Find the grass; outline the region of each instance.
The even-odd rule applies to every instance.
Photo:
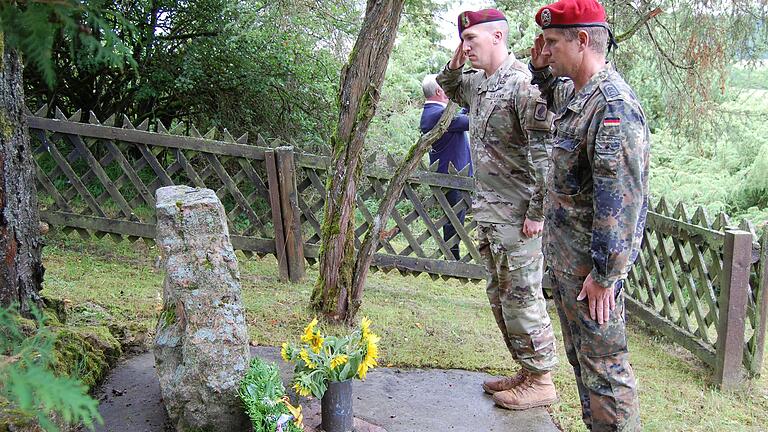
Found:
[[[490,313],[482,284],[461,284],[455,281],[433,281],[427,277],[403,277],[395,272],[387,274],[376,273],[369,276],[361,315],[372,318],[375,331],[382,335],[382,364],[386,366],[452,368],[487,371],[493,373],[512,373],[514,365],[502,342]],[[764,377],[756,381],[745,391],[732,394],[722,393],[711,388],[708,382],[710,371],[685,350],[669,343],[638,322],[630,322],[628,328],[633,366],[639,379],[642,415],[645,431],[754,431],[768,429],[768,386]],[[104,307],[117,319],[139,322],[152,329],[160,314],[163,274],[156,267],[157,247],[125,242],[117,244],[107,239],[86,241],[51,230],[44,253],[46,272],[44,292],[49,297],[71,300],[73,304],[96,303]],[[297,336],[314,314],[306,307],[317,272],[310,267],[305,283],[286,284],[279,281],[274,258],[246,259],[239,254],[241,279],[250,337],[255,344],[276,346]],[[559,341],[557,349],[562,363],[554,378],[562,400],[550,409],[554,418],[565,431],[584,431],[572,373]],[[344,329],[324,324],[324,332],[341,333]],[[560,330],[555,311],[550,310],[559,340]]]

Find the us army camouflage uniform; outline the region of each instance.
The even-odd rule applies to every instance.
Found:
[[[639,408],[634,374],[629,362],[625,328],[625,313],[622,292],[624,281],[639,252],[647,214],[649,165],[649,132],[644,113],[635,94],[616,71],[610,67],[596,74],[576,95],[571,80],[553,78],[549,69],[534,72],[534,79],[555,115],[555,135],[547,184],[544,239],[547,261],[553,272],[555,300],[563,329],[563,337],[568,359],[575,372],[582,408],[583,420],[592,431],[640,431]],[[588,273],[600,286],[615,286],[616,306],[607,324],[600,325],[589,316],[588,302],[576,300]]]
[[[525,217],[535,221],[543,221],[543,188],[548,162],[547,148],[551,139],[551,114],[546,109],[546,102],[538,97],[539,91],[530,84],[530,71],[511,55],[492,76],[486,77],[483,71],[444,68],[436,80],[452,100],[470,109],[470,145],[475,166],[476,194],[473,203],[473,219],[478,222],[478,247],[489,273],[487,291],[493,313],[508,348],[514,358],[526,369],[536,373],[543,373],[553,370],[557,362],[554,336],[542,292],[543,260],[540,237],[527,239],[521,232]]]

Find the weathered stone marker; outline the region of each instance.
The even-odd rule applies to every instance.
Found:
[[[249,423],[237,396],[237,387],[249,364],[249,354],[247,330],[242,302],[237,260],[230,242],[224,208],[211,189],[196,189],[184,186],[172,186],[157,189],[157,242],[161,249],[166,274],[164,282],[163,309],[158,322],[154,348],[155,363],[165,407],[177,431],[197,430],[214,431],[248,431]]]

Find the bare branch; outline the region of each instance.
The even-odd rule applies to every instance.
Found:
[[[650,38],[654,44],[658,52],[666,59],[668,63],[675,67],[679,69],[691,70],[695,68],[693,64],[689,65],[682,65],[678,63],[667,54],[665,50],[661,47],[656,39],[653,34],[651,27],[650,27],[647,22],[645,24],[647,28]]]
[[[649,21],[659,15],[663,12],[661,8],[657,7],[647,13],[631,26],[629,30],[616,37],[616,42],[620,43],[632,37],[643,25],[647,25]]]

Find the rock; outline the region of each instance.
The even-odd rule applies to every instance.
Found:
[[[230,242],[224,209],[214,192],[208,189],[195,189],[184,186],[173,186],[157,189],[157,242],[162,252],[162,263],[166,273],[164,284],[163,309],[159,317],[154,345],[155,363],[165,407],[176,430],[237,431],[249,430],[249,423],[237,395],[238,385],[249,364],[248,336],[241,296],[240,279],[236,257]]]

